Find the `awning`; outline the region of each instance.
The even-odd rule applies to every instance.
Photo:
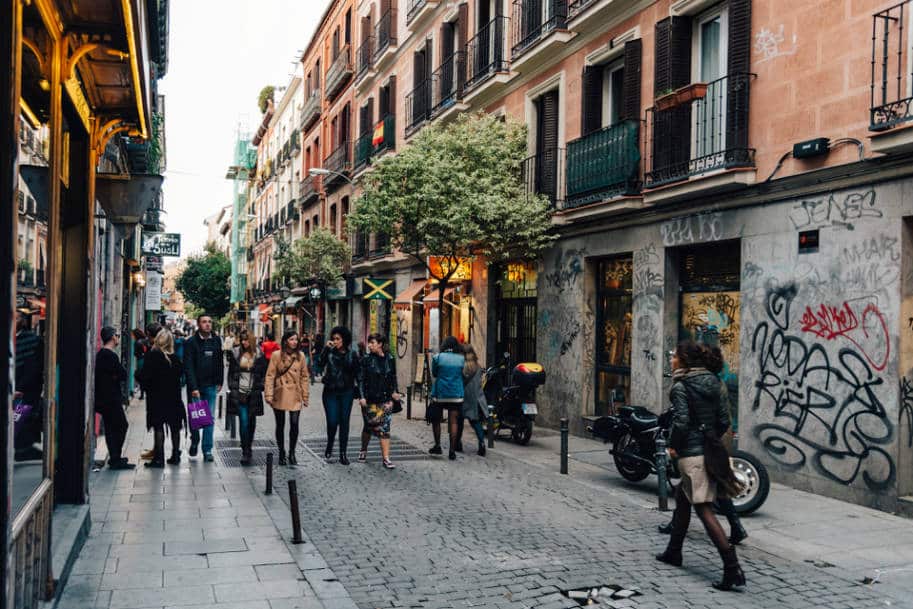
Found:
[[[439,298],[439,291],[436,286],[424,297],[424,303],[429,304],[437,305]],[[444,296],[446,300],[452,295],[454,291],[456,286],[448,286],[445,291]]]
[[[292,307],[292,309],[296,308],[298,303],[305,297],[301,296],[292,296],[285,299],[284,303],[287,309]]]
[[[424,278],[419,280],[413,280],[410,286],[409,286],[395,297],[395,304],[412,305],[417,297],[423,290],[427,282]]]

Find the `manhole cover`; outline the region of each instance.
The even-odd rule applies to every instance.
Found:
[[[391,461],[404,460],[420,460],[433,458],[426,449],[420,448],[401,440],[391,438],[390,449]],[[323,460],[326,447],[326,437],[311,437],[302,439],[298,442],[316,458]],[[367,461],[372,462],[380,462],[382,457],[378,438],[372,438],[367,455]],[[360,446],[360,433],[350,437],[350,442],[348,453],[350,460],[354,461],[357,457]],[[334,449],[334,459],[338,457],[338,441]]]
[[[641,594],[638,589],[626,588],[615,584],[594,587],[562,591],[562,594],[575,602],[581,606],[590,606],[599,605],[614,606],[613,603],[619,601],[628,601],[627,606],[632,606],[637,601],[633,600]]]

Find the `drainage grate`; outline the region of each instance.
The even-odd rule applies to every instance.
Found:
[[[432,457],[425,449],[417,447],[402,440],[391,439],[390,450],[391,460],[418,460],[431,459]],[[326,437],[311,437],[302,439],[298,442],[316,458],[322,460],[326,447]],[[367,455],[368,462],[380,462],[382,457],[378,438],[372,438]],[[353,462],[357,456],[360,445],[360,434],[350,435],[349,457]],[[338,457],[338,441],[334,451],[334,459]]]
[[[222,465],[226,467],[242,467],[240,460],[242,456],[241,448],[217,448],[215,452]],[[258,447],[254,446],[252,449],[252,462],[251,466],[266,466],[266,455],[272,452],[274,455],[274,464],[277,457],[275,447]]]
[[[610,607],[617,607],[616,603],[620,601],[625,601],[625,606],[630,607],[635,606],[636,600],[634,599],[642,594],[635,588],[625,588],[621,586],[611,584],[595,587],[562,591],[562,594],[582,606],[604,605]]]
[[[214,441],[215,448],[239,448],[240,444],[240,440],[236,439],[219,439]],[[252,443],[252,448],[256,448],[260,447],[267,448],[275,448],[276,444],[274,440],[258,440],[254,439]]]

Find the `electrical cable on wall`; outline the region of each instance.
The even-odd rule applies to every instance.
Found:
[[[859,152],[859,161],[865,161],[865,149],[864,144],[860,139],[849,137],[845,137],[834,140],[829,143],[827,152],[830,153],[837,146],[850,143],[856,144]],[[769,183],[779,171],[787,159],[793,156],[794,151],[790,150],[781,156],[772,172],[763,183]]]

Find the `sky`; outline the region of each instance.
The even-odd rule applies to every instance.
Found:
[[[170,3],[169,66],[158,90],[166,96],[165,106],[167,171],[164,186],[166,231],[182,233],[182,257],[201,251],[206,242],[205,218],[232,202],[231,182],[224,177],[232,161],[238,129],[250,133],[259,125],[261,117],[256,98],[264,85],[286,86],[294,72],[298,59],[309,41],[329,0],[182,0]]]

